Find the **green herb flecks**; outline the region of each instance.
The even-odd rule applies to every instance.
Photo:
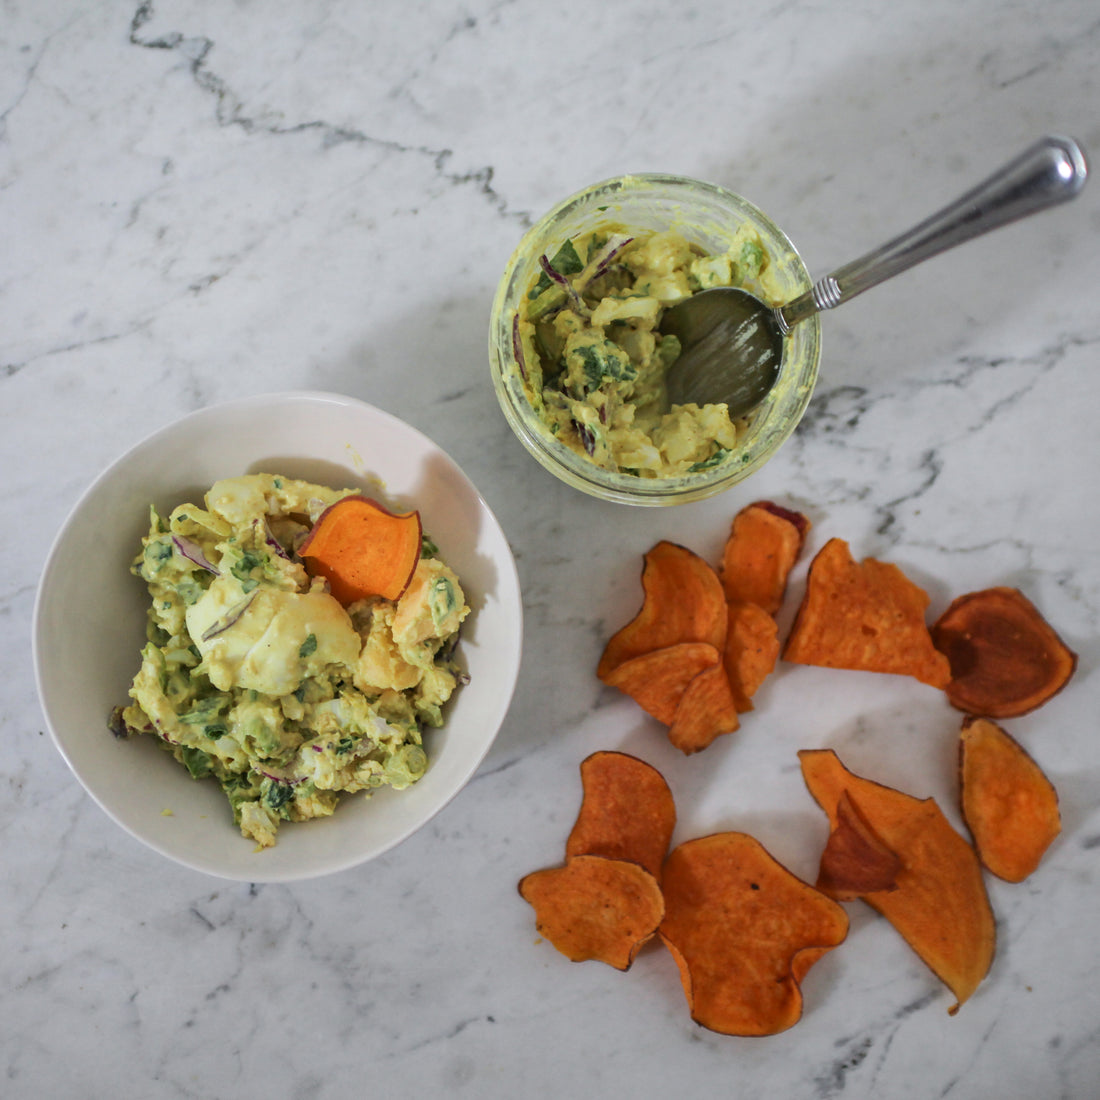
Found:
[[[181,746],[179,751],[182,761],[193,778],[201,779],[210,775],[213,770],[211,757],[204,751],[193,747]]]
[[[583,270],[584,264],[576,250],[572,240],[566,240],[549,261],[551,267],[562,276],[567,276],[578,274]],[[535,299],[545,290],[551,286],[553,281],[547,273],[543,272],[528,294],[529,299]]]
[[[196,701],[189,711],[179,716],[179,720],[185,725],[206,726],[223,712],[229,704],[229,696],[222,694],[216,694]]]
[[[760,245],[752,241],[745,241],[742,245],[738,259],[738,274],[741,280],[753,279],[758,277],[764,266],[764,252]]]
[[[690,465],[687,471],[692,473],[699,472],[715,468],[724,462],[729,456],[731,452],[727,448],[718,447],[712,455],[705,459]]]
[[[285,807],[293,798],[294,793],[292,785],[286,782],[272,781],[265,780],[262,801],[268,808],[284,817],[286,813]]]
[[[620,348],[608,340],[601,345],[581,344],[567,352],[566,360],[570,383],[586,394],[596,390],[607,380],[618,382],[634,381],[638,374],[637,368]]]
[[[247,549],[242,554],[239,560],[233,564],[230,571],[242,584],[242,590],[246,593],[250,592],[258,586],[260,581],[250,575],[254,570],[263,566],[265,561],[265,557]]]

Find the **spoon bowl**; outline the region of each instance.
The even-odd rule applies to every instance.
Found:
[[[782,359],[784,337],[773,311],[748,291],[732,287],[719,287],[693,295],[668,311],[661,326],[662,334],[677,336],[684,350],[667,375],[666,382],[670,405],[725,403],[731,419],[737,419],[759,406],[776,383]]]
[[[1004,225],[1069,200],[1081,191],[1088,173],[1083,150],[1072,138],[1049,136],[1039,140],[976,187],[907,232],[822,278],[809,290],[781,307],[771,307],[743,289],[714,287],[684,300],[666,311],[659,329],[680,339],[682,353],[670,369],[667,384],[671,404],[726,404],[731,419],[744,416],[762,403],[778,379],[787,335],[795,325],[820,311],[830,309],[933,256]]]

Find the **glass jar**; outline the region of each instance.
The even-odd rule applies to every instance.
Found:
[[[553,256],[564,241],[602,228],[652,232],[673,229],[708,253],[727,252],[738,229],[746,224],[756,230],[769,260],[771,284],[785,302],[810,289],[812,283],[805,266],[788,238],[762,211],[742,197],[706,182],[671,175],[644,174],[613,178],[591,186],[564,200],[540,219],[523,237],[507,266],[495,296],[490,323],[489,348],[493,385],[505,417],[522,444],[548,471],[575,488],[605,500],[637,505],[666,505],[698,500],[730,488],[760,468],[790,435],[806,410],[816,381],[820,354],[820,322],[816,315],[798,324],[786,339],[777,383],[762,405],[750,414],[731,454],[713,468],[671,477],[648,477],[602,468],[556,438],[530,402],[517,361],[513,340],[513,326],[521,300],[541,274],[540,255]]]

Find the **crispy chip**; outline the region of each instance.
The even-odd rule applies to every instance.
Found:
[[[756,604],[736,600],[728,604],[728,627],[723,655],[724,665],[737,710],[743,712],[753,709],[752,698],[774,668],[779,656],[780,647],[777,624],[773,616]]]
[[[611,751],[599,751],[582,761],[580,769],[584,794],[580,810],[566,845],[566,856],[595,855],[638,863],[659,879],[676,820],[676,812],[672,794],[663,776],[648,764],[628,754]]]
[[[629,695],[652,716],[667,726],[671,726],[681,699],[694,678],[706,669],[719,664],[720,654],[716,648],[706,643],[696,642],[685,642],[634,657],[614,667],[605,678],[605,682]]]
[[[709,564],[692,551],[668,541],[661,541],[646,554],[642,577],[644,597],[642,607],[634,619],[611,637],[599,661],[596,675],[607,683],[612,671],[627,660],[681,643],[702,642],[722,651],[727,625],[725,599],[717,574]]]
[[[948,700],[958,709],[979,716],[1002,718],[1019,716],[1035,710],[1063,688],[1076,670],[1077,658],[1024,595],[1015,588],[997,587],[957,597],[931,629],[933,642],[950,663],[951,681],[947,688]]]
[[[666,861],[663,880],[666,914],[658,932],[676,960],[693,1020],[712,1030],[730,1035],[757,1036],[774,1034],[792,1026],[801,1018],[803,1001],[799,983],[815,960],[845,939],[849,921],[843,908],[786,870],[751,835],[727,831],[689,841],[675,848]]]
[[[934,648],[924,617],[929,600],[927,594],[907,578],[895,565],[869,558],[856,564],[845,541],[833,538],[818,553],[810,567],[805,595],[783,653],[784,660],[810,665],[908,675],[935,687],[946,688],[951,676],[947,659]]]
[[[628,970],[641,946],[655,934],[664,914],[664,903],[660,887],[655,877],[639,864],[592,855],[580,855],[569,858],[564,866],[536,871],[524,877],[519,884],[520,894],[535,908],[537,931],[571,961],[599,960],[619,970]]]
[[[779,611],[786,590],[789,574],[801,551],[810,525],[808,518],[800,513],[783,508],[769,501],[758,501],[741,510],[734,519],[723,552],[721,579],[727,601],[753,603],[772,615]]]
[[[990,969],[995,947],[995,925],[978,858],[972,846],[953,829],[933,799],[921,800],[850,773],[832,750],[803,750],[799,754],[806,786],[836,828],[841,795],[848,791],[878,838],[900,858],[901,866],[896,877],[896,889],[862,895],[863,900],[885,916],[936,975],[951,989],[957,999],[952,1014],[974,991]]]
[[[973,837],[979,857],[989,871],[1008,882],[1020,883],[1037,868],[1045,852],[1061,831],[1059,804],[1055,788],[1033,759],[1011,735],[989,719],[971,717],[964,721],[960,737],[960,778],[962,814]]]
[[[901,860],[874,830],[856,805],[846,789],[841,795],[836,808],[836,824],[832,829],[821,858],[816,888],[840,901],[851,900],[869,893],[896,889]]]
[[[720,663],[699,673],[689,684],[679,701],[668,734],[670,742],[686,754],[697,752],[709,746],[718,736],[735,731],[739,726],[738,712],[724,666]]]

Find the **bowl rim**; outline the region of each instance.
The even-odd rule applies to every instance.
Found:
[[[55,748],[84,791],[114,823],[134,839],[177,865],[222,879],[260,883],[305,881],[346,871],[386,854],[424,827],[464,790],[490,751],[507,716],[518,682],[523,646],[523,602],[518,570],[507,536],[479,489],[451,456],[424,432],[393,414],[359,398],[319,389],[265,391],[196,408],[150,431],[119,453],[77,496],[57,528],[43,561],[32,607],[31,652],[35,686],[40,708]],[[194,422],[234,412],[284,407],[301,403],[357,410],[385,421],[442,457],[468,486],[507,554],[496,562],[500,588],[513,620],[515,637],[500,668],[505,673],[496,688],[495,727],[478,751],[468,760],[442,798],[426,810],[423,816],[367,852],[352,852],[345,858],[329,859],[316,867],[267,871],[258,865],[254,873],[243,874],[217,866],[217,860],[204,853],[191,860],[128,825],[82,772],[59,731],[45,684],[45,610],[65,540],[81,512],[103,487],[142,452]],[[227,836],[236,836],[231,827]]]
[[[750,459],[746,454],[738,467],[724,466],[672,479],[641,479],[628,474],[598,468],[533,424],[525,396],[512,391],[505,362],[508,358],[509,333],[505,331],[506,301],[524,258],[533,243],[569,211],[606,196],[611,196],[637,184],[705,195],[725,205],[743,209],[746,216],[761,225],[773,236],[795,267],[804,291],[812,288],[812,279],[803,259],[785,232],[767,213],[745,196],[710,181],[671,173],[638,172],[609,177],[586,186],[560,200],[533,223],[522,236],[507,261],[494,296],[489,327],[489,353],[494,391],[508,424],[526,450],[550,473],[578,490],[604,500],[638,506],[668,506],[702,500],[730,488],[763,466],[788,439],[804,416],[818,380],[821,356],[821,328],[818,314],[806,319],[800,326],[812,352],[796,379],[797,395],[788,420],[769,434],[770,445]]]

